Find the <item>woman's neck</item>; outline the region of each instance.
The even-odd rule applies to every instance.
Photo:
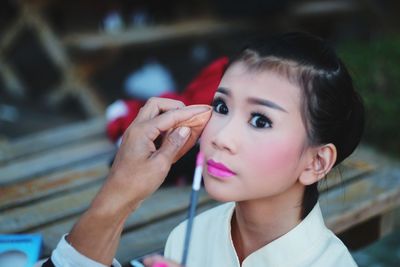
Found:
[[[231,232],[232,238],[240,263],[250,254],[280,237],[288,232],[300,223],[302,194],[295,194],[289,195],[286,194],[263,199],[236,202],[235,212],[232,218],[231,225],[232,229]]]

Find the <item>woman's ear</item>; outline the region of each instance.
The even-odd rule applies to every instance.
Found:
[[[328,144],[317,147],[313,151],[310,161],[299,177],[299,181],[304,185],[310,185],[322,179],[331,170],[333,166],[336,161],[337,153],[335,145],[331,144]]]

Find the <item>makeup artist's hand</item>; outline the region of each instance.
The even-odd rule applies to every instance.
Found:
[[[183,266],[177,263],[170,260],[168,260],[163,257],[159,255],[154,255],[144,259],[143,262],[146,267],[183,267]]]
[[[132,211],[138,203],[154,192],[161,184],[164,180],[171,166],[176,160],[177,153],[182,154],[181,150],[185,144],[186,153],[194,144],[198,138],[195,134],[199,135],[200,132],[195,133],[188,127],[181,127],[175,128],[176,126],[200,113],[211,111],[207,106],[193,106],[185,107],[183,103],[175,100],[159,98],[151,98],[140,111],[135,120],[126,131],[122,139],[122,143],[114,161],[109,178],[107,182],[114,184],[108,188],[116,192],[115,197],[127,202],[126,205],[131,206]]]
[[[87,212],[85,212],[67,237],[68,242],[81,253],[94,260],[109,266],[115,254],[123,228],[125,222],[128,217],[140,204],[144,199],[150,195],[161,185],[177,155],[182,153],[182,148],[188,150],[194,145],[201,131],[196,132],[187,127],[176,127],[198,114],[212,111],[206,106],[198,107],[185,107],[182,102],[169,99],[152,98],[142,108],[134,121],[126,131],[110,172],[109,176],[100,191],[96,196]],[[160,141],[160,145],[156,144]]]

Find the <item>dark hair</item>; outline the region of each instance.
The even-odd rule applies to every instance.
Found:
[[[355,90],[350,76],[346,68],[333,49],[322,39],[307,33],[293,32],[254,41],[243,48],[239,54],[230,60],[230,65],[238,61],[243,62],[251,69],[262,71],[267,69],[284,76],[301,88],[302,92],[302,117],[307,133],[308,144],[314,146],[331,143],[335,145],[337,152],[337,159],[334,166],[340,163],[354,151],[360,141],[364,127],[364,108],[361,98]],[[319,195],[317,183],[306,186],[302,203],[302,219],[310,212],[318,200]]]

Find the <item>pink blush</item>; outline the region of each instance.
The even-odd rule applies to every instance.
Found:
[[[274,142],[270,142],[267,144],[260,144],[256,147],[253,147],[250,151],[254,152],[249,155],[249,162],[252,162],[254,167],[264,172],[269,174],[273,174],[276,172],[282,173],[280,172],[287,170],[291,163],[298,161],[298,154],[296,149],[294,149],[295,145],[290,144],[286,142],[280,143]]]

